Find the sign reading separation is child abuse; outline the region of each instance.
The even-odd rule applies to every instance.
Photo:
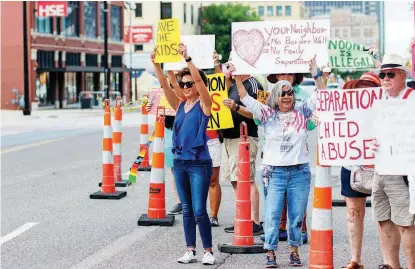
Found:
[[[157,21],[156,32],[156,44],[155,59],[155,63],[176,62],[181,61],[182,57],[179,53],[180,34],[179,23],[178,19],[168,19],[164,20]]]
[[[318,151],[320,164],[325,165],[337,166],[352,165],[373,165],[375,161],[375,157],[370,148],[373,142],[375,135],[375,130],[373,125],[375,111],[374,104],[381,101],[383,93],[381,88],[362,88],[364,89],[342,90],[319,90],[317,93],[317,112],[319,116],[318,135]]]
[[[375,66],[372,55],[369,54],[368,50],[365,46],[351,41],[343,40],[337,39],[339,40],[329,40],[328,43],[329,63],[331,68],[346,69],[352,68],[361,69],[365,69],[374,68]]]
[[[223,104],[223,100],[228,98],[228,93],[225,82],[225,74],[213,74],[207,76],[208,80],[208,89],[212,100],[211,115],[209,119],[208,126],[207,130],[215,130],[233,128],[234,126],[231,111]]]

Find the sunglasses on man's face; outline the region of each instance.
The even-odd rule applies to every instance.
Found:
[[[379,74],[379,78],[381,79],[385,79],[386,76],[391,79],[393,79],[396,75],[396,73],[392,72],[390,72],[386,73],[382,72],[380,73]]]
[[[189,81],[187,82],[179,82],[179,84],[180,88],[184,89],[185,87],[187,88],[191,88],[193,86],[194,82],[193,81]]]
[[[282,91],[281,96],[282,97],[289,96],[293,96],[294,93],[293,90],[288,90],[290,91]]]

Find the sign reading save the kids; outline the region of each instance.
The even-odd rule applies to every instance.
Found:
[[[345,68],[350,69],[348,68],[363,69],[374,68],[375,66],[372,56],[368,53],[368,49],[363,45],[351,41],[336,39],[338,40],[329,40],[328,42],[329,64],[331,68],[336,68],[340,69]]]
[[[179,53],[180,34],[179,23],[178,19],[164,19],[166,20],[161,20],[157,22],[156,31],[156,42],[155,61],[156,63],[175,62],[181,61],[182,57]]]

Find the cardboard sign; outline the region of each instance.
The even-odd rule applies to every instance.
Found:
[[[343,40],[329,40],[328,44],[329,62],[331,68],[348,69],[352,68],[359,69],[364,69],[375,68],[375,65],[372,56],[368,54],[368,50],[362,45],[351,41]]]
[[[36,16],[39,17],[66,17],[68,14],[68,5],[67,1],[37,1],[36,8]]]
[[[153,36],[153,26],[149,25],[150,26],[132,26],[132,43],[135,44],[141,44],[148,43],[152,40]],[[124,42],[126,43],[130,43],[130,27],[125,27],[124,36]]]
[[[166,98],[162,89],[155,88],[150,91],[150,98],[152,105],[151,109],[148,114],[156,114],[158,105],[159,106],[164,106],[165,108],[165,115],[168,116],[175,116],[176,114],[175,110],[170,106]]]
[[[383,92],[381,88],[362,88],[364,89],[346,90],[319,90],[317,93],[317,114],[319,118],[318,133],[318,151],[320,164],[325,165],[337,166],[354,165],[373,165],[375,157],[372,150],[368,147],[372,145],[376,133],[373,125],[375,109],[372,106],[382,99]]]
[[[235,66],[236,70],[235,74],[268,74],[272,71],[274,73],[309,73],[309,61],[316,55],[317,64],[320,66],[327,64],[328,58],[327,46],[330,35],[330,22],[327,18],[322,20],[305,20],[249,22],[242,22],[232,23],[232,61]]]
[[[415,102],[412,100],[397,100],[387,99],[376,104],[375,109],[376,116],[373,122],[376,132],[376,141],[380,145],[377,151],[375,164],[375,168],[378,173],[382,175],[407,175],[415,172],[413,168],[415,161]]]
[[[181,61],[182,57],[179,53],[178,47],[180,42],[180,34],[179,23],[178,19],[167,19],[165,20],[161,20],[157,22],[156,31],[156,43],[155,62],[158,63],[172,62],[176,62]]]
[[[258,90],[257,96],[257,100],[263,104],[267,104],[267,101],[266,103],[268,96],[269,98],[270,93],[262,90]]]
[[[228,98],[228,91],[225,84],[225,74],[213,74],[207,76],[208,80],[208,88],[212,101],[211,115],[209,121],[208,125],[207,130],[217,130],[222,129],[233,128],[234,126],[231,112],[228,108],[224,106],[223,101],[224,99]]]
[[[215,35],[184,35],[180,37],[181,42],[187,46],[188,55],[192,58],[193,63],[200,69],[210,69],[214,68],[213,58],[212,58],[215,47]],[[180,70],[185,67],[187,67],[187,64],[183,58],[180,62],[170,63],[166,63],[164,66],[164,70]]]

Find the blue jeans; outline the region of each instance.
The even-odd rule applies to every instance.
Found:
[[[211,225],[206,207],[209,187],[212,174],[212,160],[174,160],[173,171],[179,197],[182,204],[183,212],[183,223],[186,243],[187,247],[196,247],[196,222],[198,225],[203,246],[203,248],[212,248],[212,234]]]
[[[272,250],[276,250],[278,246],[279,230],[281,215],[284,205],[284,194],[287,193],[288,216],[289,222],[289,244],[297,247],[301,245],[301,235],[302,223],[307,206],[310,189],[311,173],[309,163],[291,166],[279,167],[265,165],[261,166],[261,176],[264,190],[265,200],[265,240],[264,249]]]

